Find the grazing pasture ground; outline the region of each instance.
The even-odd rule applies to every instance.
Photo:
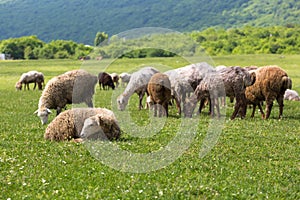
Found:
[[[275,101],[270,120],[262,120],[259,113],[251,120],[249,109],[245,120],[236,119],[232,121],[229,118],[233,110],[233,104],[228,103],[222,131],[215,145],[205,157],[200,158],[199,153],[210,122],[210,118],[207,113],[207,109],[199,116],[195,116],[193,120],[198,128],[189,147],[180,157],[170,164],[158,170],[144,173],[123,172],[112,168],[102,163],[88,151],[85,145],[72,142],[53,142],[45,141],[43,137],[46,127],[41,124],[39,118],[33,114],[37,107],[41,91],[16,91],[14,87],[22,73],[31,70],[37,70],[44,73],[46,82],[52,77],[72,69],[87,68],[96,60],[86,64],[81,61],[65,60],[37,60],[33,61],[0,61],[0,186],[1,190],[0,199],[294,199],[300,199],[300,102],[285,102],[282,120],[278,120],[278,107]],[[151,113],[147,110],[137,110],[138,99],[135,93],[130,100],[129,109],[132,121],[135,125],[123,132],[120,141],[113,142],[123,149],[135,153],[149,153],[165,147],[175,136],[182,119],[176,115],[176,107],[169,107],[170,117],[165,120],[159,132],[150,137],[142,138],[135,137],[129,134],[137,128],[149,124]],[[233,56],[211,57],[215,65],[236,65],[240,66],[259,65],[257,66],[276,64],[286,70],[293,82],[293,88],[300,94],[300,56],[256,55],[246,55],[244,56]],[[120,59],[113,62],[109,60],[102,60],[104,68],[109,65],[106,71],[119,73],[132,70],[135,66],[151,63],[175,67],[181,67],[188,63],[178,58],[153,58],[151,59]],[[103,107],[112,108],[113,90],[106,91],[100,90],[97,84],[94,102],[96,107]],[[55,117],[55,112],[50,115],[49,122]],[[196,61],[198,58],[189,58]],[[69,104],[68,109],[73,106]]]

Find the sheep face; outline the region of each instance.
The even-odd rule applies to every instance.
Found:
[[[128,99],[124,97],[126,96],[122,95],[117,98],[118,110],[123,111],[124,111],[128,103]]]
[[[96,118],[92,117],[93,118],[87,118],[84,123],[84,125],[80,134],[80,137],[84,139],[92,139],[105,138],[105,135],[99,123]]]
[[[51,112],[50,109],[46,108],[45,109],[36,111],[35,113],[37,113],[37,116],[40,117],[41,121],[41,122],[43,125],[47,123],[48,121],[48,116]]]
[[[16,83],[15,88],[18,90],[22,90],[22,83],[20,81]]]

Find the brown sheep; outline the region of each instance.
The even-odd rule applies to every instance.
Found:
[[[256,80],[253,85],[246,88],[245,95],[248,101],[248,103],[253,104],[253,111],[251,117],[254,117],[255,109],[258,104],[260,110],[262,114],[262,119],[268,119],[270,115],[274,100],[276,99],[279,105],[279,118],[283,117],[282,116],[284,104],[283,105],[284,96],[286,89],[292,89],[292,81],[284,70],[277,66],[264,66],[266,67],[261,67],[255,70],[256,76]],[[266,116],[264,113],[261,106],[261,101],[266,101]]]
[[[147,89],[150,96],[150,101],[153,105],[154,109],[154,114],[155,118],[158,114],[158,117],[165,116],[169,117],[168,116],[168,104],[172,97],[171,92],[171,84],[169,79],[167,75],[162,73],[155,73],[151,78],[148,84],[148,85]]]
[[[100,72],[98,75],[98,79],[100,90],[102,85],[103,90],[109,89],[107,88],[110,87],[114,90],[115,88],[114,82],[112,78],[108,73],[104,72]]]

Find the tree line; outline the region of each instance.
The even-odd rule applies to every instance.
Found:
[[[132,58],[155,57],[167,57],[179,55],[182,56],[193,56],[205,53],[209,55],[249,54],[300,54],[300,26],[290,25],[285,26],[259,27],[245,26],[247,27],[226,29],[218,28],[209,28],[202,31],[196,31],[185,33],[174,33],[145,35],[141,37],[129,39],[115,35],[109,38],[107,34],[103,32],[98,32],[95,37],[94,43],[94,47],[81,44],[68,40],[54,40],[46,44],[36,36],[26,36],[18,38],[12,38],[0,41],[0,52],[9,55],[14,59],[75,59],[88,57],[95,58],[101,57],[108,58]]]

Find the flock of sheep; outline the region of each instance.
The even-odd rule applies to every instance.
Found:
[[[131,96],[136,92],[139,97],[139,109],[143,109],[142,100],[147,93],[147,107],[154,110],[154,115],[159,117],[164,116],[168,117],[168,107],[175,102],[179,116],[183,113],[184,117],[192,117],[196,106],[200,102],[198,113],[200,113],[205,105],[208,103],[211,116],[220,116],[220,105],[225,107],[226,95],[232,103],[235,99],[235,104],[231,119],[238,117],[245,118],[248,104],[253,104],[253,111],[251,117],[253,117],[255,112],[256,106],[258,106],[263,119],[269,119],[274,99],[279,103],[279,118],[281,118],[283,113],[284,99],[289,100],[300,100],[300,98],[296,91],[292,90],[292,82],[285,71],[278,66],[250,67],[230,67],[220,66],[215,68],[207,63],[202,62],[171,70],[165,72],[161,72],[153,67],[149,66],[141,69],[131,74],[123,73],[119,75],[115,73],[111,74],[104,72],[99,73],[98,77],[89,73],[84,70],[73,70],[57,76],[47,82],[39,100],[38,109],[35,113],[40,117],[42,124],[46,124],[52,108],[56,110],[56,116],[46,129],[44,138],[53,141],[58,141],[75,139],[75,141],[79,142],[85,139],[106,139],[110,140],[119,138],[121,134],[121,130],[118,122],[113,112],[105,108],[94,108],[92,100],[95,90],[95,85],[99,82],[99,87],[105,90],[110,87],[114,89],[119,86],[119,79],[121,79],[121,86],[125,87],[123,93],[116,99],[119,111],[125,110]],[[41,72],[32,71],[22,74],[20,79],[16,84],[17,90],[22,90],[22,83],[29,91],[29,83],[38,84],[38,88],[41,90],[44,83],[44,77]],[[63,111],[67,104],[75,104],[84,103],[90,108],[75,108]],[[265,113],[262,108],[262,104],[265,100],[266,106]]]

